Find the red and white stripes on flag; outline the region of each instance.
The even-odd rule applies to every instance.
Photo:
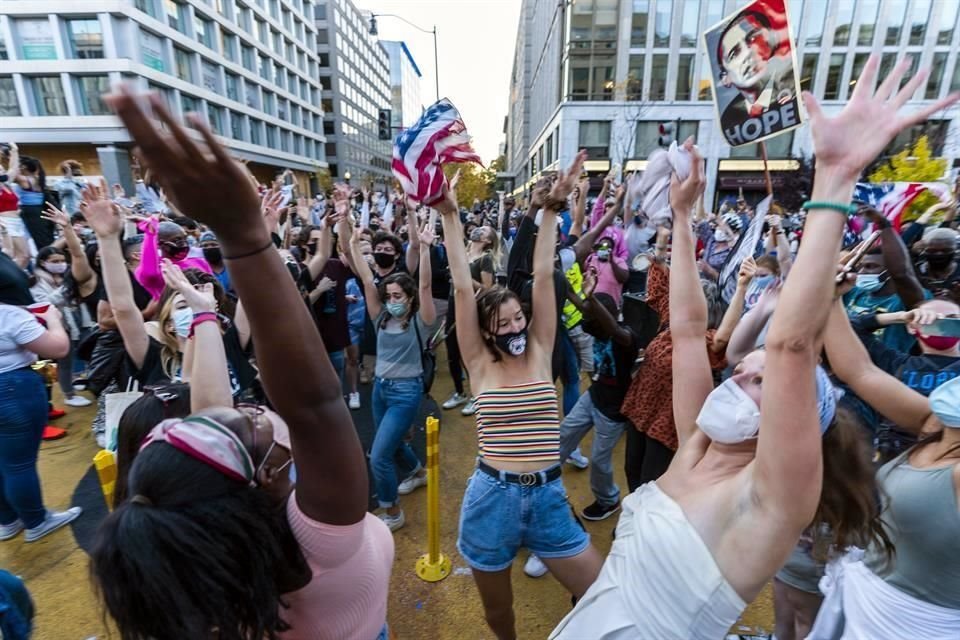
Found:
[[[428,108],[417,122],[396,138],[393,149],[392,170],[407,196],[413,200],[429,206],[440,200],[446,179],[441,166],[446,163],[475,162],[482,165],[481,161],[470,145],[470,138],[458,111],[448,99],[444,98]]]
[[[952,197],[949,186],[945,184],[936,182],[921,183],[901,182],[876,184],[870,183],[858,183],[855,188],[854,199],[868,204],[874,207],[888,220],[895,229],[899,230],[902,223],[902,216],[907,207],[921,194],[928,191],[937,196],[942,202],[947,203],[951,201]]]

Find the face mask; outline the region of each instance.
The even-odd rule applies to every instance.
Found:
[[[716,242],[727,242],[730,240],[730,236],[722,229],[716,229],[713,237]]]
[[[471,231],[469,238],[470,242],[483,242],[484,240],[483,234],[483,230],[479,228],[476,228]]]
[[[758,276],[753,278],[752,284],[759,290],[764,290],[774,283],[777,277],[771,274],[771,275]]]
[[[522,331],[514,333],[503,334],[495,336],[495,342],[497,347],[502,351],[513,356],[520,356],[525,352],[527,344],[527,330],[525,327]]]
[[[697,425],[711,440],[723,444],[736,444],[756,437],[759,431],[760,415],[758,406],[732,378],[728,379],[709,394],[696,420]]]
[[[393,254],[378,252],[373,253],[374,259],[377,265],[382,268],[386,269],[391,267],[395,264],[396,256]]]
[[[3,183],[8,181],[9,179],[8,175],[4,173],[5,174],[0,174],[0,183]]]
[[[375,232],[379,230],[381,225],[372,223],[367,227],[372,231]]]
[[[926,254],[926,260],[930,267],[937,270],[942,270],[947,268],[954,261],[954,254]]]
[[[189,247],[197,246],[196,245],[196,240],[197,239],[192,236],[188,236],[187,239],[187,243]]]
[[[315,254],[317,250],[318,244],[317,242],[311,242],[306,244],[307,250],[311,255]]]
[[[882,273],[880,274],[858,274],[856,281],[856,287],[870,293],[875,292],[882,288],[886,283]]]
[[[64,274],[67,271],[68,267],[67,263],[47,263],[43,268],[50,273],[60,275]]]
[[[220,247],[208,247],[203,249],[203,253],[204,257],[208,263],[213,264],[220,264],[222,261],[222,253]]]
[[[606,248],[601,248],[603,249],[598,249],[596,253],[597,257],[600,261],[605,261],[603,262],[609,261],[610,255],[610,249]]]
[[[400,318],[406,315],[408,308],[408,303],[404,302],[389,302],[385,306],[389,314],[395,318]]]
[[[949,336],[925,336],[917,334],[917,337],[923,344],[932,349],[939,351],[944,351],[949,350],[956,346],[960,342],[960,338]]]
[[[185,243],[179,244],[163,243],[163,254],[169,259],[175,262],[183,260],[189,254],[189,246]]]
[[[187,308],[174,310],[171,318],[174,324],[174,328],[178,337],[185,339],[189,337],[190,328],[193,320],[193,313],[191,309]]]
[[[636,215],[633,217],[633,221],[634,225],[638,226],[638,227],[643,225],[643,219],[640,215]]]

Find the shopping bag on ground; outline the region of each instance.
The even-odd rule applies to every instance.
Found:
[[[113,452],[117,452],[117,445],[119,422],[126,408],[142,396],[143,392],[139,390],[139,383],[132,377],[128,382],[126,391],[107,394],[105,405],[105,435],[104,440],[106,449]]]

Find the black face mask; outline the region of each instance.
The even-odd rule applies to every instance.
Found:
[[[202,249],[205,260],[210,264],[218,264],[222,263],[222,253],[220,247],[206,247]]]
[[[385,269],[389,268],[393,266],[396,260],[396,256],[393,254],[384,253],[380,252],[375,252],[373,255],[376,263],[379,267]]]
[[[380,225],[371,223],[368,227],[371,231],[375,232],[379,230],[380,229]]]
[[[318,244],[315,240],[314,242],[307,243],[306,246],[308,253],[312,255],[316,254],[317,250]]]
[[[525,328],[519,332],[503,334],[494,336],[495,342],[498,348],[505,353],[514,356],[520,356],[525,352],[527,345],[527,329]]]
[[[189,246],[185,243],[181,244],[177,243],[177,244],[166,242],[162,243],[162,251],[165,257],[175,262],[185,259],[189,252]]]
[[[927,262],[931,268],[938,270],[946,269],[953,261],[955,257],[955,254],[949,253],[937,253],[935,254],[926,254],[925,257]]]

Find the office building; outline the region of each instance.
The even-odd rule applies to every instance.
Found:
[[[40,3],[0,0],[0,140],[16,140],[24,153],[41,158],[50,173],[56,173],[56,164],[69,157],[84,162],[86,174],[105,174],[110,180],[129,182],[129,138],[118,119],[111,115],[100,97],[115,83],[129,82],[160,93],[177,116],[192,110],[205,115],[214,131],[225,139],[233,154],[246,160],[261,181],[288,167],[297,171],[305,187],[317,171],[326,167],[312,0],[127,0],[74,2],[55,0]]]
[[[512,75],[506,138],[506,177],[516,192],[524,192],[541,173],[568,164],[580,147],[588,149],[588,169],[597,177],[618,166],[626,171],[645,167],[644,159],[657,147],[661,122],[679,121],[679,139],[694,134],[707,160],[707,206],[742,189],[750,200],[757,200],[765,189],[758,144],[729,148],[719,129],[709,81],[710,69],[701,37],[702,32],[746,4],[740,0],[577,0],[569,4],[548,0],[523,0]],[[881,74],[887,73],[903,55],[914,55],[914,64],[931,67],[932,73],[907,106],[917,108],[960,88],[958,15],[960,3],[925,0],[793,0],[789,2],[791,29],[795,37],[802,89],[813,91],[829,115],[842,108],[870,52],[881,54]],[[930,134],[935,153],[948,159],[952,167],[959,156],[957,108],[934,115],[926,124],[900,134],[887,152],[897,152],[924,132]],[[795,159],[813,154],[808,125],[767,141],[774,190],[798,164]]]
[[[379,110],[391,108],[390,65],[388,54],[376,37],[370,34],[369,14],[360,11],[348,0],[318,0],[315,10],[317,35],[316,39],[324,116],[323,130],[326,137],[326,156],[333,179],[350,179],[354,185],[366,184],[382,189],[392,182],[390,159],[392,151],[391,141],[378,139],[377,125]]]
[[[419,68],[405,43],[401,41],[380,41],[388,53],[390,62],[390,81],[392,96],[392,126],[395,132],[400,129],[412,126],[420,116],[424,108],[421,101],[420,82],[422,75]]]

